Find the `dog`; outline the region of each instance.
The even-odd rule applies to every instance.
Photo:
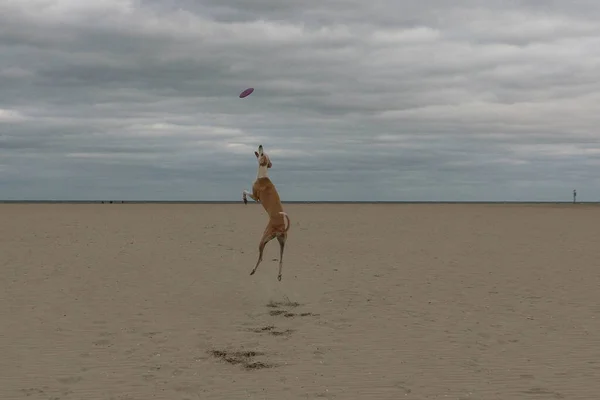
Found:
[[[250,275],[253,275],[261,262],[263,258],[263,252],[267,243],[276,237],[280,246],[280,254],[279,263],[278,280],[281,281],[282,277],[282,271],[283,255],[287,237],[287,233],[290,227],[290,220],[288,215],[283,210],[282,204],[278,193],[274,185],[268,176],[268,169],[272,168],[272,163],[268,155],[264,153],[262,144],[255,153],[258,163],[258,169],[257,178],[254,182],[252,188],[252,193],[246,190],[243,191],[243,197],[244,204],[247,204],[247,195],[256,202],[260,202],[263,206],[269,216],[269,221],[261,239],[259,246],[259,253],[258,260]],[[284,216],[287,221],[287,227],[284,218]]]

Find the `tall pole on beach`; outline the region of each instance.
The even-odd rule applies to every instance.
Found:
[[[577,203],[576,202],[576,199],[577,193],[575,189],[573,191],[573,204]]]

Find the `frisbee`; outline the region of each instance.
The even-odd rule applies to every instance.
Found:
[[[254,89],[255,88],[248,88],[246,89],[240,93],[239,98],[244,98],[253,93]]]

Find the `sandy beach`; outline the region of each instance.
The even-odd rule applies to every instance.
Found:
[[[278,242],[269,242],[264,261],[254,276],[248,276],[258,257],[257,243],[268,220],[260,204],[239,205],[99,204],[0,204],[1,229],[0,308],[0,399],[105,399],[134,400],[163,399],[459,399],[463,400],[594,399],[600,391],[600,206],[587,205],[468,205],[464,204],[344,205],[300,204],[284,205],[292,221],[284,259],[283,281],[277,282]]]

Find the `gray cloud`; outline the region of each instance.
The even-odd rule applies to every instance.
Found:
[[[597,169],[600,164],[599,115],[600,93],[600,5],[591,1],[485,1],[405,3],[390,0],[358,1],[182,1],[100,0],[95,2],[6,0],[0,4],[0,178],[4,199],[126,199],[237,200],[255,176],[254,148],[262,142],[275,164],[271,174],[285,200],[568,200],[572,189],[578,187],[581,200],[600,201]],[[243,101],[236,95],[250,85],[257,90]]]

